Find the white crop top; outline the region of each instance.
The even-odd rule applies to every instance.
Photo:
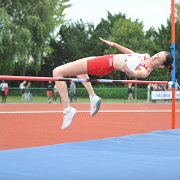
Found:
[[[149,69],[146,65],[145,63],[146,57],[142,54],[137,53],[133,53],[131,54],[127,54],[126,57],[126,61],[125,59],[126,64],[130,70],[135,71],[139,66],[143,66],[148,72],[150,75],[150,71]]]

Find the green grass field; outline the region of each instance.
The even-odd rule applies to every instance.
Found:
[[[7,96],[7,103],[48,103],[48,100],[46,96],[34,96],[33,95],[32,100],[29,101],[29,102],[25,100],[23,101],[21,100],[21,96]],[[110,98],[112,99],[103,98],[103,102],[106,103],[128,103],[128,100],[126,99],[121,99],[113,98],[115,99]],[[78,99],[77,103],[83,103],[87,102],[87,103],[89,102],[89,98],[88,97],[86,98],[82,98],[78,97]],[[148,102],[145,100],[140,99],[133,101],[137,103],[143,102],[142,103]],[[56,103],[60,103],[60,99],[59,96],[56,102]]]
[[[9,93],[7,97],[7,103],[48,103],[48,100],[46,96],[46,89],[44,88],[31,88],[30,91],[31,92],[33,96],[31,101],[27,102],[28,101],[22,101],[21,98],[21,91],[18,89],[20,88],[10,88]],[[114,88],[94,88],[96,94],[100,96],[103,100],[103,102],[108,103],[128,103],[127,96],[127,89],[125,88],[121,88],[118,87]],[[78,103],[90,102],[89,101],[89,100],[87,92],[84,88],[77,88],[77,93],[76,95],[78,99]],[[137,89],[137,90],[135,94],[134,92],[134,97],[136,93],[136,97],[138,98],[133,102],[139,103],[140,102],[147,102],[146,97],[147,99],[147,90],[145,89]],[[57,102],[61,102],[59,96]]]

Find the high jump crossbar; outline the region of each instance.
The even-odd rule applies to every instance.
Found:
[[[120,83],[125,84],[129,83],[136,84],[166,84],[167,86],[168,82],[166,81],[150,81],[134,80],[119,80],[103,79],[86,79],[70,78],[61,78],[45,77],[28,76],[14,76],[4,75],[0,75],[0,80],[4,80],[19,81],[59,81],[76,82],[86,82],[103,83]]]

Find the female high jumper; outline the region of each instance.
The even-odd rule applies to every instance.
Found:
[[[163,51],[160,52],[151,57],[149,54],[142,54],[136,53],[129,49],[116,43],[100,38],[100,40],[108,45],[116,48],[125,54],[113,54],[101,56],[96,56],[83,58],[63,65],[56,67],[53,71],[53,77],[58,78],[63,78],[69,76],[76,76],[80,79],[89,79],[88,75],[103,76],[109,74],[115,70],[121,71],[125,73],[130,77],[142,78],[146,78],[155,69],[160,68],[164,68],[164,67],[168,68],[168,72],[170,73],[172,69],[173,57],[169,52]],[[63,122],[60,129],[65,129],[69,127],[76,113],[76,109],[70,106],[70,104],[66,82],[62,81],[56,81],[56,85],[61,98],[64,110],[63,111],[64,113]],[[87,91],[89,95],[90,99],[90,115],[93,116],[97,113],[100,107],[101,102],[101,98],[96,95],[90,82],[82,82]]]

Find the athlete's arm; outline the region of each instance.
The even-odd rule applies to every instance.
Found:
[[[112,46],[116,48],[125,54],[130,54],[135,52],[133,51],[132,50],[118,44],[104,39],[100,37],[99,38],[100,40],[110,46]]]
[[[145,78],[149,75],[148,74],[146,70],[144,71],[133,71],[129,69],[125,72],[129,77],[141,78]]]
[[[127,65],[126,64],[125,62],[124,65],[122,67],[122,71],[126,73],[129,77],[141,78],[145,78],[149,75],[148,71],[144,68],[143,67],[139,67],[138,70],[132,71],[134,70],[129,69]]]

